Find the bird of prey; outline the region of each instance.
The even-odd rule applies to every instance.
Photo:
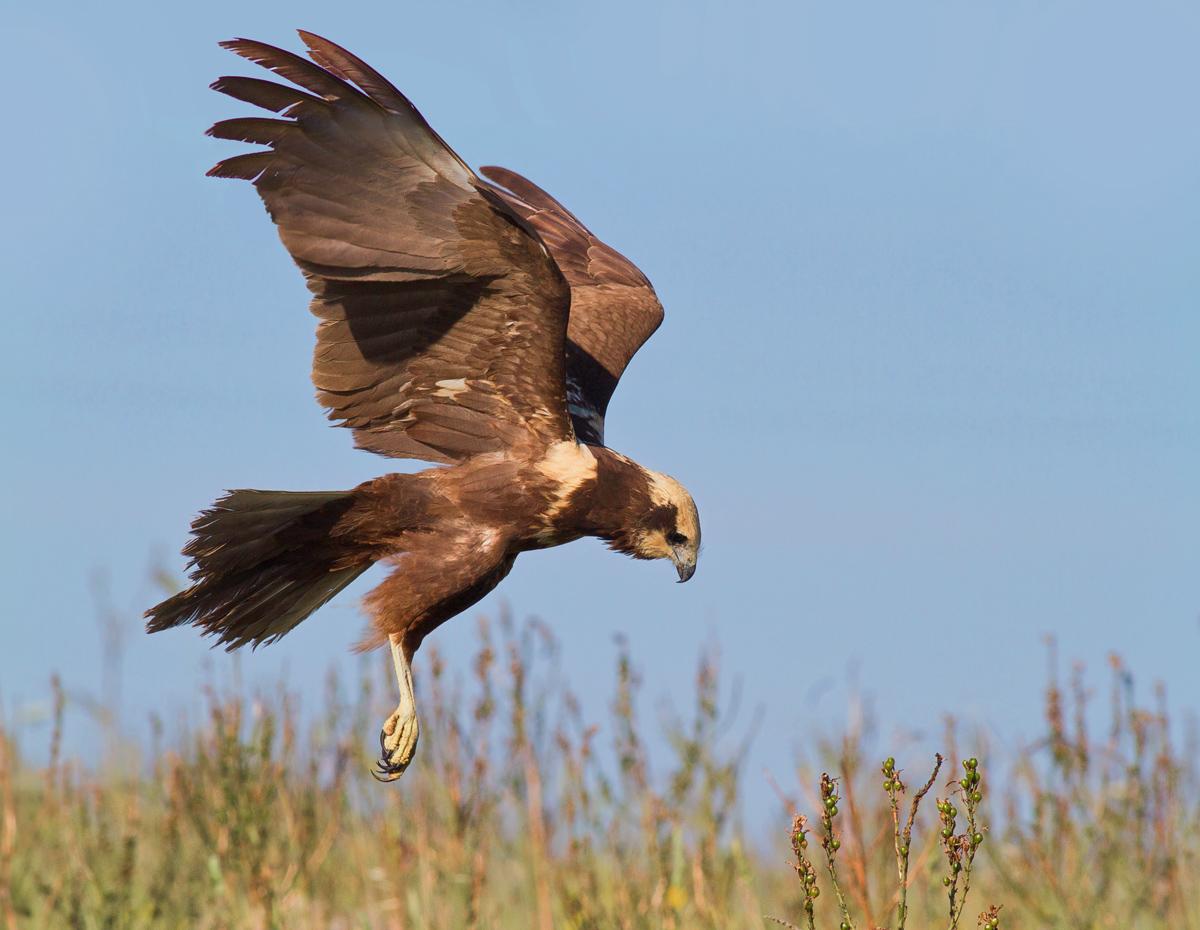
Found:
[[[671,559],[682,583],[694,573],[702,533],[694,500],[678,481],[641,466],[604,445],[604,416],[611,395],[629,360],[662,321],[663,310],[649,281],[631,262],[600,241],[558,201],[522,176],[502,168],[468,168],[399,91],[368,65],[328,40],[301,31],[310,60],[263,43],[236,38],[221,45],[294,85],[247,77],[221,77],[212,89],[281,116],[225,119],[208,130],[215,137],[266,146],[219,162],[208,175],[252,181],[313,294],[311,310],[319,320],[311,380],[331,419],[351,429],[358,447],[386,456],[424,460],[436,466],[416,473],[392,473],[340,492],[232,491],[195,519],[184,554],[190,558],[190,587],[146,612],[150,632],[193,623],[230,649],[279,639],[379,560],[394,569],[363,601],[371,624],[362,648],[390,645],[400,692],[399,706],[383,726],[378,778],[398,779],[413,758],[419,732],[410,665],[424,636],[486,595],[509,573],[518,554],[592,536],[637,559]]]

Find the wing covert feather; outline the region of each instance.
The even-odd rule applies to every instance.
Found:
[[[663,309],[648,279],[632,262],[595,237],[568,209],[538,186],[508,169],[489,166],[480,169],[480,174],[499,185],[499,194],[536,229],[571,287],[572,297],[566,347],[566,378],[569,407],[576,435],[585,442],[603,446],[604,418],[610,398],[630,359],[663,322]]]

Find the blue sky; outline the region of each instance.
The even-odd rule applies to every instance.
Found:
[[[7,711],[45,699],[52,669],[80,694],[100,688],[99,639],[88,578],[107,572],[116,605],[139,612],[155,600],[145,570],[156,552],[176,571],[188,520],[225,488],[341,489],[390,469],[327,424],[308,383],[313,327],[304,286],[249,185],[204,178],[205,169],[236,147],[203,137],[207,125],[248,109],[206,89],[217,75],[255,71],[215,43],[239,35],[298,49],[294,27],[316,31],[356,52],[394,81],[469,164],[504,164],[538,181],[651,277],[668,312],[664,326],[633,362],[609,411],[607,438],[613,447],[686,483],[701,509],[706,547],[695,579],[679,587],[670,565],[634,563],[587,541],[526,557],[481,610],[543,616],[563,639],[563,670],[594,719],[606,714],[617,632],[627,636],[647,683],[647,712],[662,695],[686,705],[697,650],[716,639],[728,674],[743,677],[743,706],[766,709],[749,770],[751,794],[767,799],[763,765],[785,782],[798,739],[843,717],[850,687],[873,695],[884,726],[936,732],[951,709],[1013,741],[1037,732],[1047,632],[1102,685],[1105,655],[1120,652],[1144,685],[1162,678],[1177,708],[1200,707],[1200,87],[1200,13],[1188,3],[387,3],[337,9],[319,3],[93,4],[50,2],[6,7],[3,264],[7,353],[0,377],[9,404],[0,470],[0,689]],[[134,629],[127,644],[123,713],[135,733],[150,712],[192,707],[209,650],[191,630],[147,638]],[[351,670],[361,583],[281,642],[242,659],[251,681],[287,680],[315,705],[329,661]],[[454,667],[463,668],[474,624],[464,616],[435,634]],[[88,746],[79,717],[67,745]]]

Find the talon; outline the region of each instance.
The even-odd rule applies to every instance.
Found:
[[[386,783],[398,779],[403,772],[404,768],[397,769],[389,761],[389,754],[386,744],[387,731],[384,729],[380,731],[381,760],[369,771],[373,778],[382,783]]]
[[[377,781],[383,783],[387,783],[398,779],[403,773],[405,767],[394,767],[382,759],[374,768],[370,769],[371,776]]]
[[[415,734],[410,742],[403,742],[397,737],[397,743],[390,751],[388,747],[388,726],[392,725],[392,734],[401,728],[396,723],[398,715],[393,715],[380,733],[381,759],[371,771],[371,775],[378,781],[385,783],[396,780],[406,771],[414,754],[417,740]],[[414,731],[416,721],[414,716],[412,720]]]
[[[415,753],[419,732],[415,715],[405,715],[402,723],[397,720],[399,713],[388,720],[388,724],[381,732],[381,758],[372,774],[380,781],[392,781],[398,779],[407,769]],[[388,732],[389,726],[393,732]]]
[[[377,781],[388,782],[398,779],[407,769],[414,755],[419,736],[419,724],[416,712],[409,660],[404,654],[398,639],[394,637],[391,644],[401,699],[396,711],[387,720],[380,733],[381,759],[371,774]]]

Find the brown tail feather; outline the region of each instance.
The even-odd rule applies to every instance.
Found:
[[[183,551],[192,558],[192,586],[146,612],[149,633],[189,623],[197,625],[231,649],[248,644],[258,646],[283,636],[370,567],[380,553],[336,537],[335,528],[355,502],[354,492],[292,492],[237,490],[220,499],[192,523],[192,539]]]

